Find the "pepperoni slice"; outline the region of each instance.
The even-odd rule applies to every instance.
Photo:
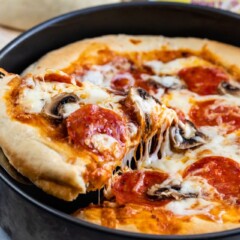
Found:
[[[228,76],[222,70],[218,68],[206,67],[196,66],[198,67],[194,67],[186,68],[182,69],[178,74],[179,77],[184,80],[187,85],[189,90],[198,94],[203,95],[216,94],[218,93],[217,89],[220,82],[224,81],[228,81]]]
[[[234,106],[224,105],[223,101],[215,100],[206,100],[208,101],[198,102],[192,106],[189,112],[189,116],[196,126],[200,127],[201,126],[222,126],[226,128],[228,134],[240,128],[240,109],[238,106]]]
[[[223,198],[231,202],[235,201],[238,204],[240,204],[240,165],[232,159],[219,156],[210,156],[201,159],[194,163],[185,170],[184,177],[188,175],[200,176],[206,179],[210,185],[216,188],[219,193],[222,194]]]
[[[86,149],[91,150],[96,153],[99,153],[90,140],[93,135],[98,134],[105,134],[112,137],[117,140],[120,146],[124,146],[126,140],[125,135],[126,137],[126,131],[125,122],[121,118],[121,117],[114,112],[110,110],[102,108],[96,105],[89,104],[82,107],[78,110],[71,114],[67,119],[67,129],[70,141],[76,146],[80,146]]]
[[[58,82],[67,83],[71,84],[72,83],[71,81],[71,77],[68,75],[55,73],[53,72],[54,73],[49,73],[45,74],[44,79],[44,81],[48,82],[52,82],[54,81]]]
[[[150,171],[133,171],[131,172],[127,172],[120,176],[117,180],[113,185],[113,194],[115,195],[117,203],[122,204],[130,203],[150,205],[160,206],[168,202],[167,200],[159,201],[150,199],[146,194],[148,189],[155,184],[160,184],[169,176],[165,173]]]

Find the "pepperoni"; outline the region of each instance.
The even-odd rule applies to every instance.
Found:
[[[194,67],[186,68],[182,69],[178,74],[179,77],[184,80],[187,85],[189,90],[198,94],[203,95],[216,94],[218,93],[217,89],[220,82],[224,81],[228,81],[228,77],[221,69],[208,67],[204,67],[198,66],[199,67]]]
[[[148,189],[155,184],[160,184],[169,176],[165,173],[149,171],[133,171],[131,172],[127,172],[120,176],[120,177],[113,185],[113,194],[115,195],[117,203],[122,204],[130,203],[150,205],[156,206],[160,206],[164,204],[169,201],[163,200],[164,201],[153,200],[149,198],[148,198],[146,194]]]
[[[45,73],[44,80],[44,81],[48,82],[52,82],[54,81],[58,82],[67,83],[71,84],[72,83],[71,81],[71,77],[69,75],[54,73],[47,73],[46,75]]]
[[[223,102],[222,102],[218,100],[206,100],[208,101],[198,102],[192,106],[189,112],[189,116],[196,126],[200,127],[201,126],[222,126],[226,128],[227,132],[228,133],[232,132],[240,128],[240,108],[237,106],[233,106],[223,105]]]
[[[240,165],[232,159],[219,156],[210,156],[201,159],[194,163],[189,167],[185,170],[184,177],[188,175],[200,176],[206,179],[210,185],[216,188],[219,193],[223,195],[223,199],[231,201],[231,202],[235,200],[237,204],[240,204]]]
[[[102,108],[96,105],[89,104],[82,107],[78,110],[71,114],[67,119],[67,129],[70,141],[76,146],[80,146],[98,153],[98,152],[94,147],[88,140],[95,134],[105,134],[110,136],[117,140],[122,147],[126,140],[125,138],[126,134],[126,130],[125,124],[121,117],[114,112],[110,110]]]

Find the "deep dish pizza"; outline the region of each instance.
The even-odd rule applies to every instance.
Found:
[[[0,144],[10,163],[21,173],[46,192],[59,198],[70,201],[75,199],[81,193],[104,189],[104,199],[97,205],[92,204],[74,213],[74,216],[111,228],[158,234],[189,234],[211,232],[240,227],[240,63],[239,48],[212,41],[189,38],[172,38],[117,35],[85,40],[67,46],[49,53],[25,70],[21,77],[1,70]]]

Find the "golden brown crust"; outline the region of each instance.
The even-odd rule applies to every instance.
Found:
[[[181,229],[178,234],[198,234],[205,233],[218,232],[231,229],[238,228],[240,227],[240,224],[234,223],[228,223],[214,222],[201,219],[197,217],[193,217],[190,222],[186,222],[182,223]]]
[[[158,217],[161,223],[152,218],[151,211],[148,212],[151,215],[145,214],[139,218],[139,216],[130,217],[128,218],[129,212],[132,212],[129,209],[125,212],[121,212],[121,216],[116,216],[116,212],[120,211],[118,209],[116,211],[112,208],[96,208],[92,207],[94,208],[90,208],[78,211],[74,214],[74,216],[91,222],[95,224],[101,225],[120,230],[135,232],[139,232],[153,234],[184,234],[188,235],[193,234],[198,234],[216,232],[238,228],[240,227],[240,224],[235,222],[236,223],[226,222],[224,223],[220,222],[216,222],[202,219],[196,216],[189,217],[181,219],[180,216],[177,220],[174,216],[165,219],[164,222],[160,215]],[[105,216],[105,212],[109,213]],[[142,208],[144,212],[144,205]],[[115,212],[115,215],[111,213]]]
[[[159,50],[163,49],[168,50],[186,50],[199,52],[203,50],[208,57],[214,56],[214,59],[225,67],[232,68],[240,72],[240,49],[230,45],[206,39],[190,38],[169,38],[161,36],[142,36],[120,35],[110,35],[91,39],[88,39],[70,44],[64,47],[51,52],[47,54],[26,69],[23,74],[31,72],[35,74],[42,73],[46,68],[63,69],[68,68],[71,64],[76,61],[83,52],[88,48],[94,47],[97,45],[107,46],[110,50],[122,53],[127,52],[135,52]]]
[[[67,157],[54,149],[57,149],[57,145],[50,140],[41,136],[37,128],[35,128],[27,124],[22,123],[10,117],[7,111],[5,95],[10,89],[8,83],[14,78],[19,76],[11,74],[4,77],[0,82],[0,144],[10,163],[23,175],[29,178],[34,183],[45,191],[59,198],[70,201],[76,198],[78,194],[86,192],[86,187],[83,179],[83,175],[85,167],[85,161],[82,161],[82,166],[77,166],[67,162]]]

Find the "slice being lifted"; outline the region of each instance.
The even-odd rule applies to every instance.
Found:
[[[161,133],[171,126],[178,124],[178,119],[174,110],[168,108],[140,88],[133,88],[125,95],[114,94],[89,82],[77,83],[74,78],[62,72],[47,71],[45,75],[37,76],[28,75],[22,78],[17,75],[7,73],[2,71],[1,88],[1,111],[0,144],[11,164],[21,173],[45,191],[57,197],[67,200],[73,200],[81,193],[88,191],[102,188],[111,177],[114,169],[122,164],[124,158],[141,148],[145,141],[145,147],[154,136],[158,137],[157,141],[161,141]],[[144,154],[149,150],[145,149]]]

